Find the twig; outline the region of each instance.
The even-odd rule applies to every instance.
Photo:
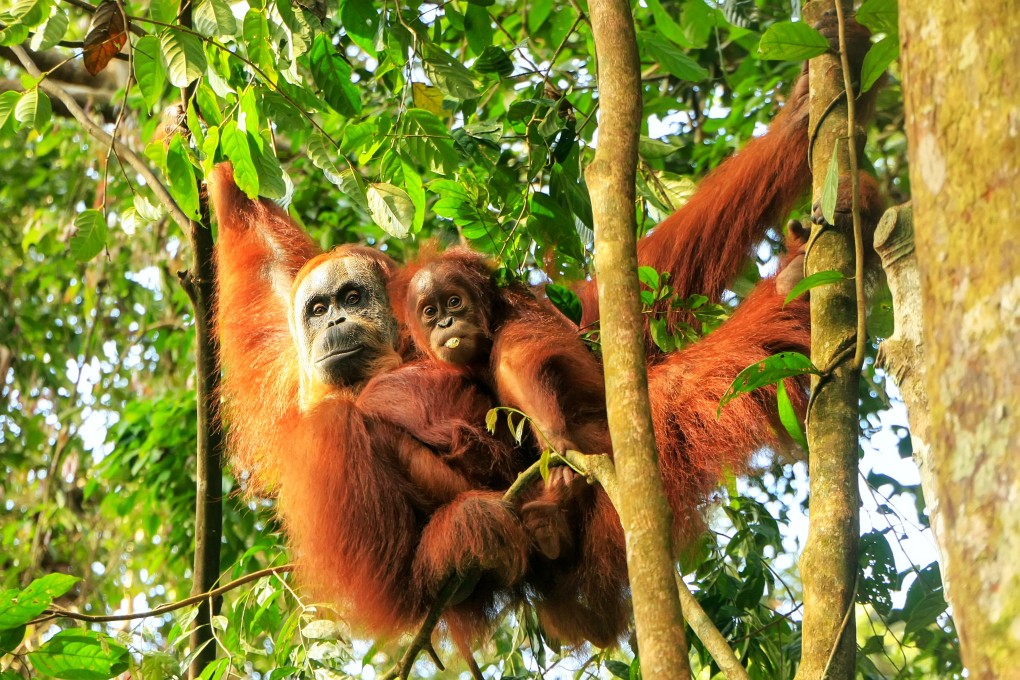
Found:
[[[92,121],[88,117],[71,95],[59,86],[45,79],[38,82],[38,87],[60,100],[72,115],[90,135],[102,143],[113,146],[118,155],[126,160],[138,174],[142,176],[177,224],[186,232],[190,229],[190,220],[148,166],[132,149],[109,134]],[[43,74],[20,46],[14,45],[10,48],[31,76],[37,78],[43,78]]]
[[[742,665],[728,642],[706,613],[683,580],[680,574],[675,574],[684,619],[701,641],[707,650],[723,672],[728,680],[750,680],[747,671]]]
[[[91,623],[101,623],[131,620],[158,616],[199,603],[207,598],[217,597],[240,586],[268,575],[273,575],[294,571],[294,565],[284,565],[264,569],[248,574],[228,583],[206,592],[197,594],[181,600],[164,604],[151,610],[127,614],[109,615],[89,615],[58,608],[47,609],[41,616],[30,621],[25,625],[33,625],[59,618],[66,618]]]
[[[852,215],[855,251],[855,280],[857,311],[857,335],[853,366],[860,372],[864,362],[867,336],[866,317],[866,305],[864,285],[864,249],[858,171],[858,159],[856,145],[856,102],[846,42],[846,26],[844,5],[840,2],[835,2],[838,21],[838,28],[841,64],[847,100],[847,138],[852,194]]]

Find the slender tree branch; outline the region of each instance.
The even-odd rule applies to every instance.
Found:
[[[102,143],[112,145],[118,156],[126,160],[137,173],[143,177],[157,198],[178,225],[186,232],[190,229],[190,220],[144,161],[129,147],[106,132],[90,119],[73,98],[59,86],[47,80],[27,54],[19,45],[10,47],[28,73],[36,78],[40,78],[39,87],[49,94],[60,100],[71,114],[83,127],[87,133]]]
[[[161,605],[151,610],[127,614],[109,615],[89,615],[58,608],[46,609],[42,615],[30,621],[25,625],[35,625],[51,620],[61,618],[70,619],[90,623],[103,623],[132,620],[161,616],[169,612],[197,604],[206,599],[219,597],[228,592],[248,583],[269,575],[276,575],[294,571],[294,565],[284,565],[264,569],[248,574],[226,584],[202,593],[196,594],[184,599]]]

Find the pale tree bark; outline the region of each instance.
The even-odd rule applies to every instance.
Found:
[[[674,570],[670,512],[658,469],[647,387],[647,377],[642,337],[643,322],[637,274],[635,206],[635,178],[641,117],[640,65],[630,4],[627,0],[592,0],[589,5],[598,65],[600,112],[598,145],[594,161],[585,171],[592,198],[595,233],[595,253],[601,321],[600,334],[605,362],[608,416],[619,482],[619,513],[626,537],[627,558],[643,678],[650,679],[689,678],[690,672]]]
[[[923,327],[931,445],[937,459],[932,497],[942,505],[944,573],[952,582],[950,601],[960,637],[963,659],[973,678],[1014,678],[1020,653],[1020,514],[1014,509],[1020,494],[1020,287],[1020,228],[1015,215],[1020,199],[1020,46],[1017,36],[1017,5],[1011,0],[971,3],[936,0],[928,3],[901,3],[900,30],[904,92],[918,264],[924,312]]]
[[[809,534],[800,563],[804,594],[802,657],[797,679],[854,679],[856,650],[854,613],[859,535],[858,496],[858,387],[860,371],[854,360],[858,325],[857,298],[855,287],[856,257],[853,231],[845,226],[814,226],[805,261],[806,275],[828,270],[842,271],[846,279],[815,288],[811,291],[812,361],[824,374],[813,378],[807,421],[810,487]],[[845,85],[839,56],[831,53],[810,60],[813,197],[819,201],[831,156],[837,144],[840,173],[850,176]],[[804,9],[806,21],[815,24],[834,2],[810,2]],[[852,15],[852,2],[843,2],[845,16]]]
[[[913,458],[918,467],[931,528],[938,550],[944,588],[948,598],[950,583],[946,569],[946,556],[942,544],[945,534],[944,513],[935,489],[936,469],[939,461],[930,444],[930,417],[922,336],[923,310],[918,266],[915,247],[912,208],[906,205],[888,209],[878,226],[874,246],[881,258],[893,301],[894,334],[880,345],[876,364],[890,373],[897,383],[908,412]]]

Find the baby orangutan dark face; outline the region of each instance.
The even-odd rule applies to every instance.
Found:
[[[485,363],[492,346],[484,305],[480,303],[473,286],[455,270],[436,264],[422,269],[413,277],[408,293],[408,309],[412,311],[418,326],[416,335],[421,339],[431,355],[443,362],[464,366]]]

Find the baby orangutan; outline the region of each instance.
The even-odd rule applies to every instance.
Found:
[[[483,256],[464,248],[455,248],[425,262],[408,281],[404,314],[418,348],[437,362],[465,372],[492,391],[500,405],[517,409],[528,415],[537,445],[562,453],[570,449],[590,453],[608,453],[612,450],[606,425],[605,394],[601,364],[582,342],[575,326],[552,307],[540,301],[522,285],[498,286],[493,279],[493,268]],[[588,493],[585,482],[568,467],[555,468],[542,494],[522,506],[522,513],[543,556],[555,560],[572,542],[563,512],[575,497]]]

